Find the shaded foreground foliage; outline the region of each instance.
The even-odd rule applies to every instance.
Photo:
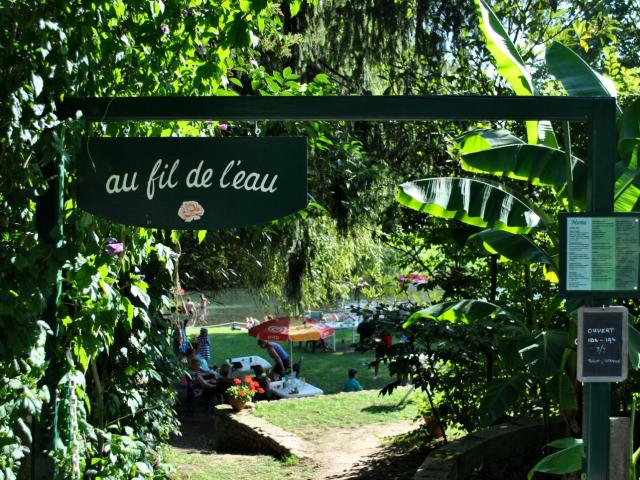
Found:
[[[164,477],[169,469],[153,452],[154,446],[176,428],[170,384],[179,376],[169,344],[170,324],[157,314],[168,301],[177,257],[169,246],[178,239],[158,231],[114,225],[80,211],[75,205],[75,154],[80,134],[120,136],[215,134],[218,124],[135,124],[85,125],[81,118],[62,120],[56,117],[56,103],[68,96],[195,95],[231,94],[229,87],[240,76],[257,92],[273,80],[257,64],[261,52],[254,49],[259,38],[273,50],[287,49],[289,38],[279,32],[283,9],[289,9],[289,2],[144,2],[43,2],[9,1],[0,5],[0,59],[3,69],[1,113],[0,238],[0,325],[6,334],[0,341],[0,409],[1,478],[36,475],[59,478],[99,477],[103,478]],[[48,232],[56,213],[55,185],[62,185],[64,200],[63,228]],[[62,290],[57,311],[50,299],[61,268]],[[114,257],[105,252],[106,243],[115,241],[123,244],[124,252]],[[38,455],[32,472],[29,453]],[[47,302],[54,317],[44,315]],[[37,452],[30,451],[34,440]]]

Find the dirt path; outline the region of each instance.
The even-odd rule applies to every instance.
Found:
[[[385,437],[391,437],[405,433],[416,428],[415,424],[409,421],[401,421],[388,424],[372,424],[355,428],[331,430],[317,438],[308,440],[315,446],[314,455],[314,462],[318,464],[318,469],[314,478],[318,480],[327,480],[367,478],[395,478],[387,472],[383,472],[381,462],[385,459],[389,460],[389,447],[385,445]]]
[[[335,429],[328,430],[314,438],[307,438],[307,442],[312,445],[313,453],[312,463],[318,466],[314,469],[313,480],[398,480],[411,478],[425,457],[426,451],[416,448],[409,451],[400,446],[388,444],[387,439],[416,429],[416,425],[407,419],[399,422],[371,424],[355,428]],[[210,437],[210,415],[195,415],[182,418],[183,437],[174,437],[169,444],[186,454],[213,453]],[[214,453],[205,469],[214,468],[215,464],[255,458],[255,455],[234,455],[227,453]],[[184,475],[174,478],[192,478],[188,475],[195,466],[180,467]]]

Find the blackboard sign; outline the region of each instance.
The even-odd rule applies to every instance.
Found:
[[[128,225],[184,230],[201,230],[242,226],[263,223],[288,215],[306,207],[307,203],[307,145],[305,137],[162,138],[85,138],[78,161],[78,205],[85,210],[98,216]]]
[[[577,379],[583,382],[613,382],[626,380],[628,370],[628,312],[626,307],[583,307],[578,310],[578,358]]]
[[[605,214],[583,213],[561,213],[559,216],[560,226],[560,293],[565,297],[595,296],[612,297],[640,297],[640,213],[609,213]]]

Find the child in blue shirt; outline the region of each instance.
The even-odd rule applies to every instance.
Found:
[[[354,392],[361,391],[362,387],[356,378],[358,371],[354,368],[348,369],[348,377],[349,377],[345,383],[344,388],[344,392]]]

